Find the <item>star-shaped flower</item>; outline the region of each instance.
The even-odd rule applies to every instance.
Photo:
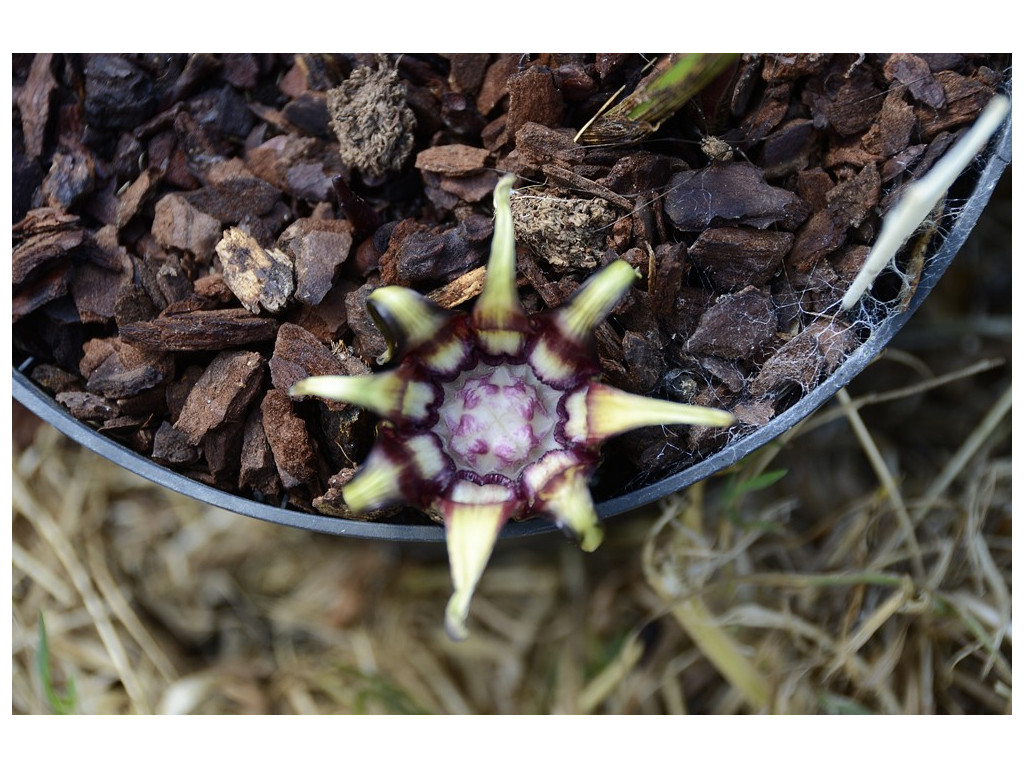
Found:
[[[446,312],[411,289],[395,286],[380,287],[367,297],[371,314],[399,352],[397,365],[386,372],[357,377],[325,376],[303,379],[291,389],[292,396],[320,396],[369,408],[381,417],[376,443],[360,470],[342,492],[346,505],[361,511],[400,503],[437,511],[443,517],[454,591],[446,610],[446,626],[452,638],[465,638],[470,601],[504,524],[541,514],[577,538],[584,551],[594,551],[604,536],[587,485],[605,439],[635,428],[661,424],[731,425],[733,418],[729,412],[633,395],[603,384],[591,347],[591,333],[621,299],[635,278],[635,270],[624,261],[614,261],[587,281],[564,307],[527,317],[518,297],[515,278],[515,248],[510,199],[514,177],[506,176],[494,191],[495,227],[484,288],[470,314]]]

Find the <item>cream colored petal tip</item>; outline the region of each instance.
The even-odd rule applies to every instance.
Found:
[[[404,501],[399,479],[406,468],[394,462],[381,452],[374,450],[369,456],[357,474],[342,489],[343,501],[355,512],[366,512]]]
[[[412,289],[399,286],[385,286],[375,290],[367,297],[367,306],[376,325],[386,336],[391,349],[401,345],[407,350],[413,349],[428,341],[433,340],[449,319],[448,313]]]
[[[586,472],[579,467],[574,467],[554,480],[540,497],[542,508],[559,526],[573,534],[577,539],[582,550],[586,552],[594,552],[604,539],[604,532],[597,515],[588,487]]]
[[[575,340],[581,340],[587,337],[599,323],[603,321],[625,295],[637,277],[635,269],[622,259],[613,262],[590,278],[579,290],[569,303],[558,312],[559,321],[565,333]]]
[[[389,373],[360,376],[315,376],[298,381],[288,390],[291,397],[308,396],[317,396],[367,408],[382,416],[391,416],[401,411],[404,388],[401,381],[394,373]]]
[[[735,423],[735,417],[727,411],[700,406],[679,403],[627,393],[604,384],[593,384],[587,389],[574,394],[565,400],[568,417],[565,434],[577,441],[595,442],[641,427],[673,424],[718,427],[727,427]]]
[[[523,313],[518,294],[515,274],[516,266],[514,233],[511,210],[510,193],[515,180],[514,176],[506,175],[498,183],[494,191],[495,218],[491,249],[483,289],[474,307],[473,316],[478,327],[488,329],[511,330]]]
[[[471,600],[493,550],[506,516],[505,507],[503,503],[455,505],[446,517],[446,536],[451,574],[454,590],[445,610],[445,623],[447,632],[453,640],[460,641],[469,636],[466,626]]]

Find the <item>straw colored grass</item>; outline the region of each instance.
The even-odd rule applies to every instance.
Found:
[[[74,687],[69,709],[84,713],[365,713],[1008,712],[1011,692],[1009,395],[1002,395],[933,475],[918,481],[904,476],[897,496],[885,448],[859,417],[857,399],[839,398],[840,421],[825,414],[740,464],[730,474],[690,488],[659,506],[614,521],[603,549],[586,556],[556,536],[502,543],[474,602],[471,637],[460,645],[447,640],[440,621],[450,586],[443,549],[336,539],[254,521],[192,502],[141,480],[42,427],[30,445],[15,453],[13,480],[13,711],[44,714]],[[856,496],[835,495],[829,513],[806,509],[793,489],[821,467],[773,473],[803,451],[815,453],[823,432],[843,462],[861,450],[855,481],[819,474],[813,482],[835,488],[862,486]],[[40,621],[45,620],[49,664],[40,668]]]

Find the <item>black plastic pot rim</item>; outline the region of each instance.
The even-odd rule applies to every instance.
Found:
[[[595,505],[603,520],[656,502],[667,496],[726,468],[782,434],[814,412],[859,374],[885,347],[919,307],[951,263],[973,229],[1011,157],[1012,120],[1008,119],[1000,130],[973,191],[937,251],[925,263],[918,286],[905,311],[883,319],[868,338],[831,375],[797,403],[754,432],[732,441],[715,454],[662,480]],[[331,535],[391,541],[443,543],[445,528],[425,521],[423,525],[348,520],[265,504],[202,484],[142,456],[74,418],[49,395],[33,383],[22,370],[13,369],[13,395],[20,403],[76,442],[139,476],[196,500],[252,518]],[[533,519],[506,525],[501,534],[503,538],[540,534],[558,530],[549,520]]]

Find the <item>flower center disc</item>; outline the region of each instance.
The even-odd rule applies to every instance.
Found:
[[[444,385],[445,397],[439,409],[439,425],[450,456],[458,470],[468,471],[480,476],[499,474],[511,480],[515,479],[524,468],[558,445],[553,435],[557,412],[557,403],[561,393],[537,379],[529,365],[493,367],[482,365],[462,374],[453,381]]]

